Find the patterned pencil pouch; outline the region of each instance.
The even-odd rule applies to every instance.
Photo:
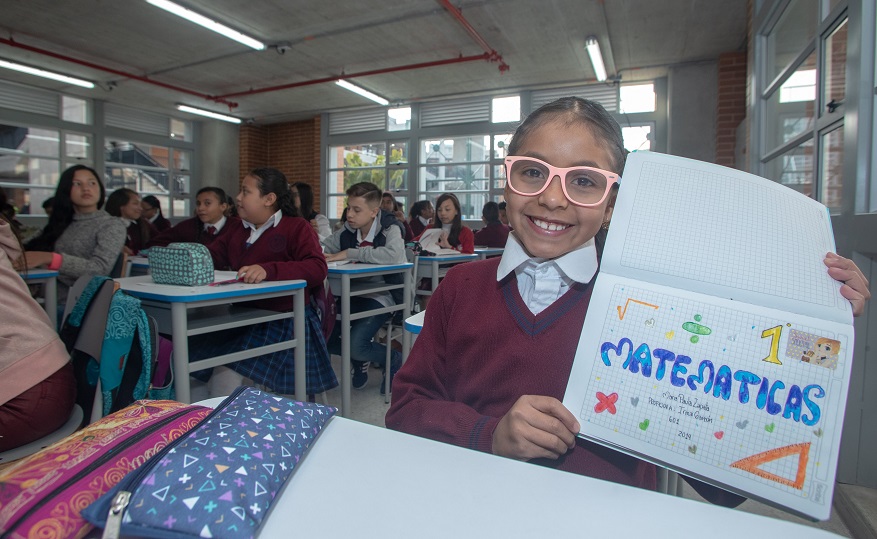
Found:
[[[251,388],[241,386],[197,427],[171,444],[142,467],[127,476],[113,489],[83,511],[83,516],[97,526],[105,528],[103,538],[116,538],[120,535],[166,539],[204,537],[236,539],[248,539],[253,537],[283,485],[325,424],[338,411],[332,407],[295,401]]]
[[[150,249],[149,256],[150,270],[155,283],[160,284],[191,286],[202,286],[214,282],[214,268],[212,258],[207,248],[199,243],[191,243],[179,242],[170,244],[166,247],[154,247]]]

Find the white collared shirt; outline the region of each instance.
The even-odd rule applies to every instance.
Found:
[[[263,225],[257,228],[255,225],[243,219],[242,221],[245,227],[250,229],[251,231],[247,244],[250,245],[254,244],[265,231],[270,228],[278,225],[282,217],[282,212],[279,210],[271,216]]]
[[[128,227],[136,222],[135,220],[128,219],[123,217],[119,217],[127,228]]]
[[[216,235],[220,232],[227,222],[227,218],[224,216],[222,216],[221,219],[214,224],[207,223],[203,223],[203,228],[206,232],[210,226],[214,227],[215,229],[214,235]]]
[[[425,218],[422,216],[418,215],[417,217],[421,223],[422,225],[426,227],[430,225],[430,223],[429,219]]]
[[[368,232],[363,238],[361,229],[357,229],[357,245],[363,242],[373,243],[376,235],[379,229],[380,224],[378,218],[381,214],[378,214],[378,217],[374,218],[371,226]]]
[[[513,232],[508,238],[497,272],[497,280],[500,281],[513,271],[516,273],[518,287],[521,297],[532,313],[537,315],[552,304],[565,293],[574,282],[587,283],[594,277],[598,268],[597,254],[593,238],[578,248],[555,259],[534,258],[527,254]]]
[[[161,214],[157,212],[156,213],[152,218],[147,219],[149,223],[154,224],[156,220],[160,217]]]

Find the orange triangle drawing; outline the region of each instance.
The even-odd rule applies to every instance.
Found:
[[[801,490],[803,487],[806,475],[806,468],[809,456],[810,442],[776,448],[744,458],[730,464],[731,467],[737,468],[754,474],[765,479],[769,480]],[[794,480],[771,473],[758,467],[763,464],[798,454],[799,459],[797,472]]]

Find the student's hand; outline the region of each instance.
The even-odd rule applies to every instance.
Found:
[[[444,232],[442,232],[439,237],[437,244],[441,247],[444,248],[453,249],[454,247],[449,244],[448,239],[448,234]]]
[[[248,266],[244,266],[239,269],[236,276],[243,282],[250,284],[255,284],[264,280],[268,274],[260,265],[252,265]]]
[[[844,283],[840,290],[842,296],[849,300],[852,305],[854,316],[860,316],[864,311],[864,306],[871,296],[869,289],[869,282],[862,272],[853,261],[830,252],[826,254],[824,262],[828,269],[828,274],[833,278]]]
[[[16,271],[22,271],[26,269],[31,269],[49,265],[52,261],[53,253],[49,252],[33,251],[27,251],[18,259],[13,262],[13,266]]]
[[[334,262],[343,260],[347,259],[347,250],[344,250],[337,253],[325,255],[326,261],[329,262]]]
[[[311,219],[310,222],[311,225],[315,232],[317,232],[319,235],[319,226],[316,220],[317,219]]]
[[[401,211],[395,211],[394,214],[398,221],[399,220],[401,222],[405,222],[405,214]]]
[[[538,458],[546,458],[557,459],[575,446],[575,437],[580,428],[579,421],[555,398],[543,396],[525,395],[518,399],[512,407],[502,418],[494,431],[492,439],[492,453],[519,460],[528,460]]]
[[[123,253],[129,256],[135,255],[134,254],[134,252],[127,246],[123,246]]]

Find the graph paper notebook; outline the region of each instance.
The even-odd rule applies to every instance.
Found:
[[[563,403],[580,419],[582,436],[737,493],[816,519],[829,519],[851,365],[854,336],[850,303],[839,294],[840,284],[828,275],[822,259],[834,246],[829,216],[825,206],[775,182],[716,165],[648,152],[635,152],[628,157],[605,249]]]

